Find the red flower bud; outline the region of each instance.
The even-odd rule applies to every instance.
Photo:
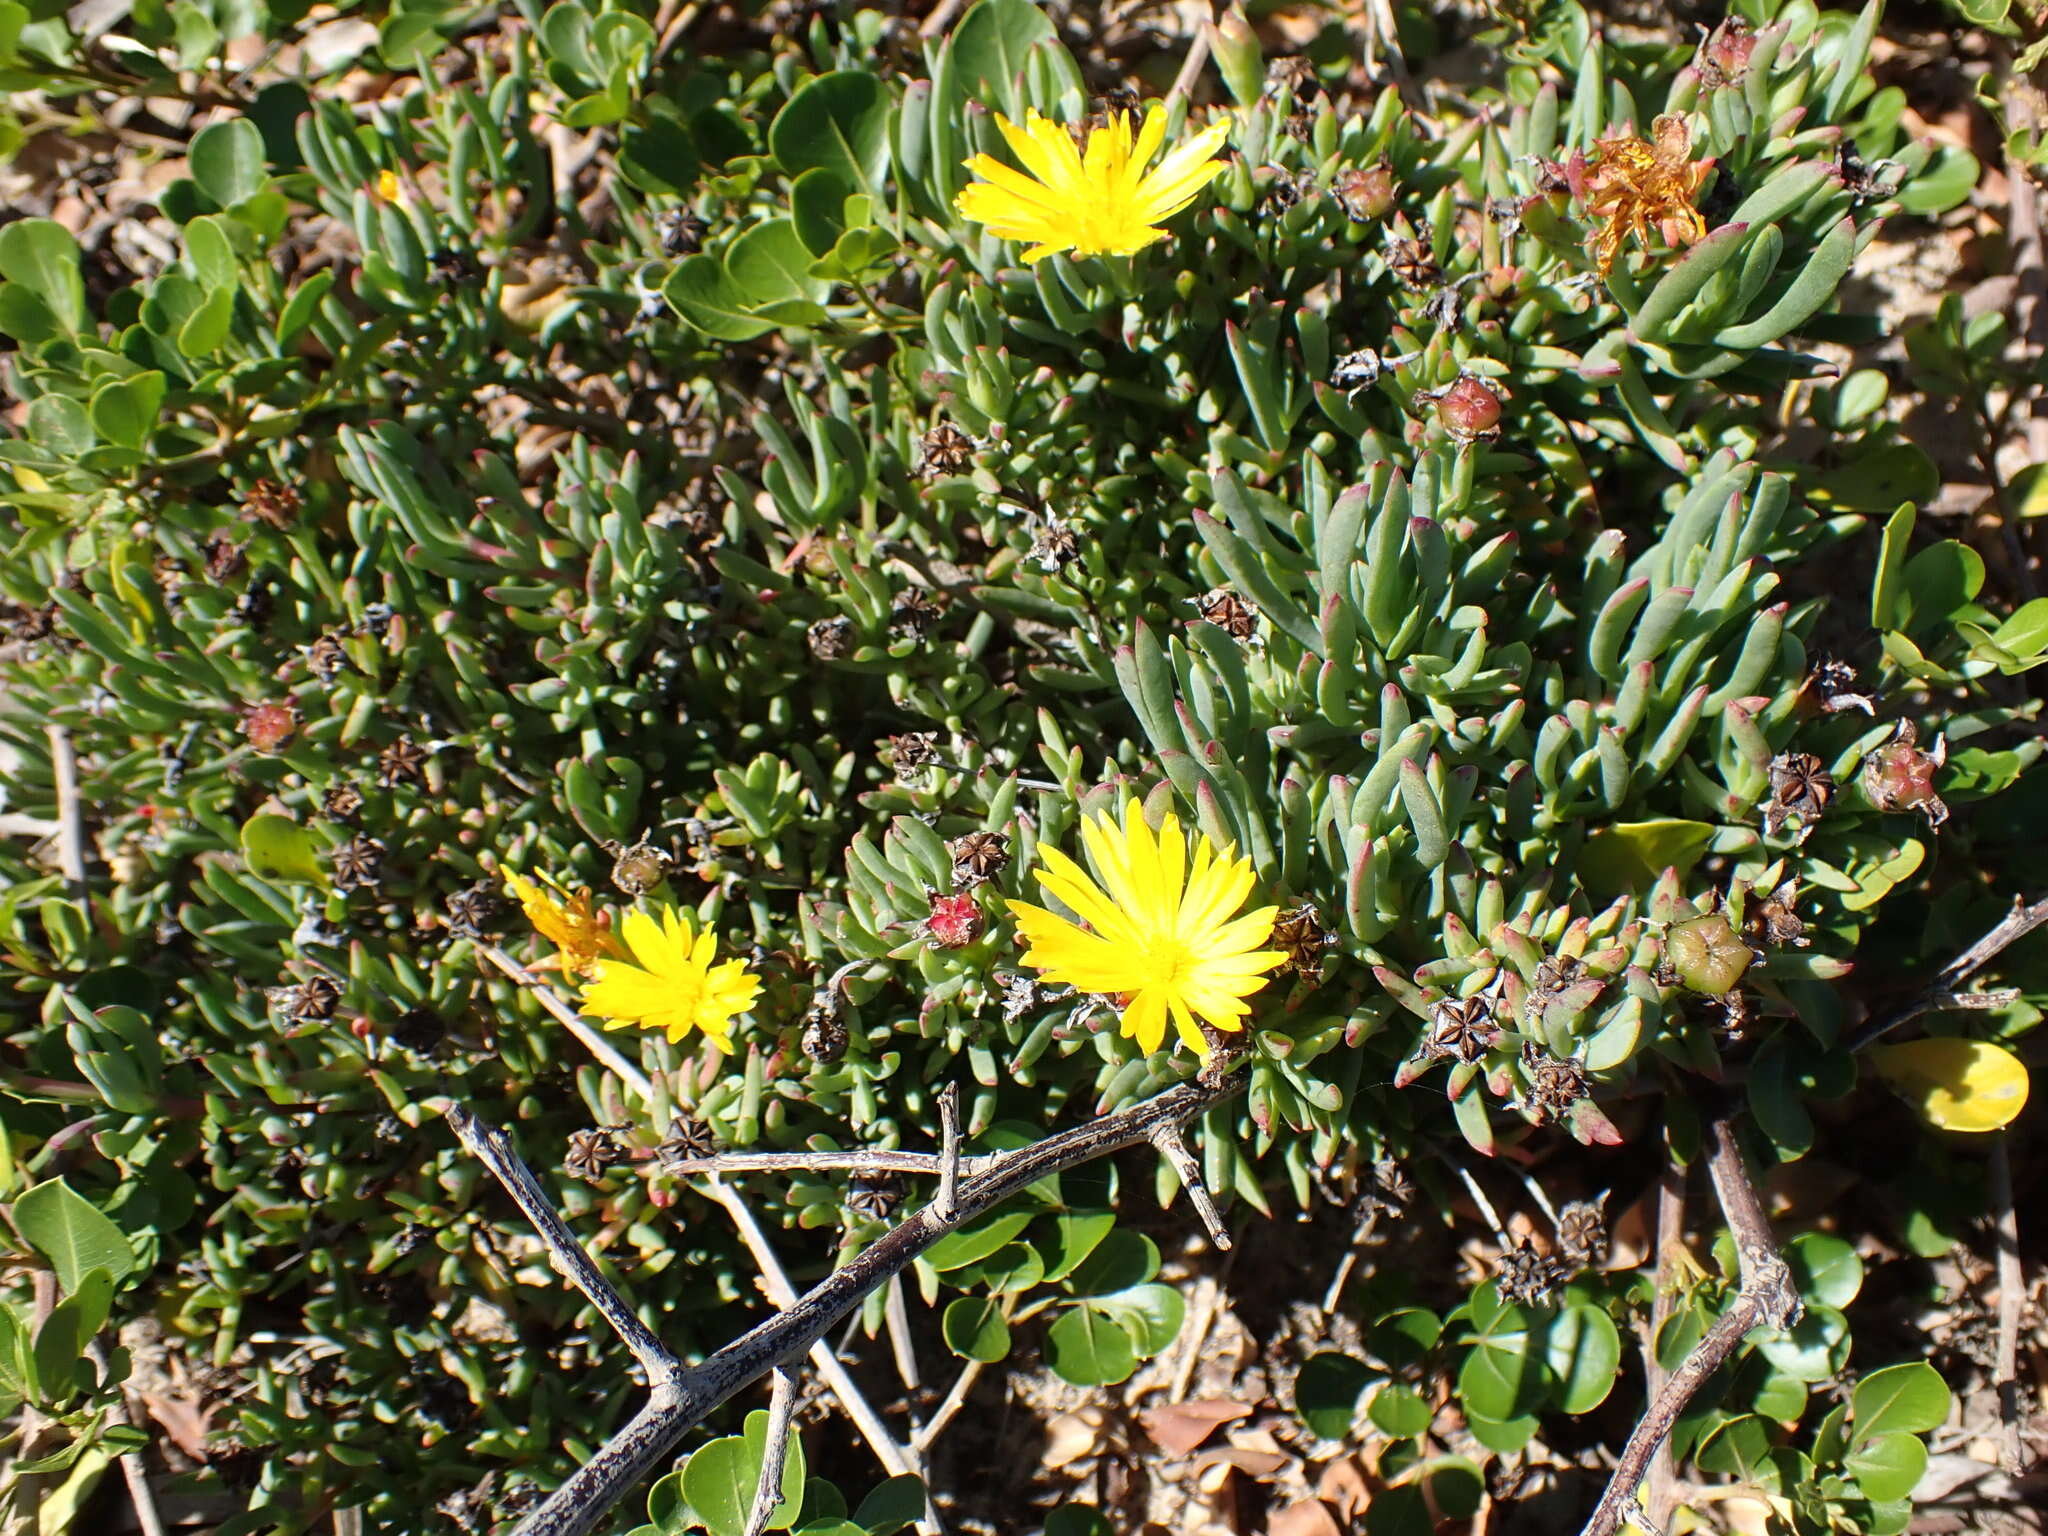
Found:
[[[934,943],[943,948],[958,949],[972,943],[980,934],[983,923],[983,913],[974,898],[968,895],[936,895],[931,898],[931,910],[925,924],[925,931]]]
[[[1737,17],[1722,22],[1708,38],[1704,47],[1704,60],[1726,80],[1731,81],[1741,77],[1747,70],[1756,40],[1754,33]]]
[[[1948,809],[1935,790],[1934,778],[1946,760],[1946,741],[1938,739],[1933,754],[1917,749],[1917,730],[1910,721],[1901,720],[1892,741],[1871,752],[1864,760],[1862,777],[1865,794],[1876,808],[1883,811],[1920,809],[1931,829],[1938,829],[1948,818]]]
[[[1461,443],[1497,436],[1502,413],[1501,396],[1479,377],[1464,374],[1437,399],[1438,418],[1452,437]]]
[[[1375,222],[1386,217],[1395,205],[1396,189],[1392,168],[1385,160],[1369,167],[1349,170],[1338,177],[1332,190],[1347,216],[1355,223]]]
[[[296,711],[288,705],[266,704],[252,707],[243,717],[242,729],[251,746],[258,752],[275,753],[296,733],[298,722]]]

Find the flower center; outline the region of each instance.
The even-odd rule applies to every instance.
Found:
[[[1137,989],[1162,989],[1175,992],[1180,990],[1195,966],[1196,958],[1187,945],[1176,938],[1162,937],[1144,945],[1134,957],[1133,970],[1139,979]]]

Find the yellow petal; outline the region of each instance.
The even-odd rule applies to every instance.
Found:
[[[1870,1055],[1876,1069],[1935,1126],[1950,1131],[1985,1132],[2003,1128],[2019,1115],[2028,1098],[2029,1078],[2026,1067],[2008,1051],[1988,1043],[1953,1037],[1935,1037],[1894,1045],[1874,1046]]]

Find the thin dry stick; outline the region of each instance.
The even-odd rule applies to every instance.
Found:
[[[1644,1352],[1647,1398],[1654,1402],[1663,1390],[1669,1373],[1662,1367],[1656,1346],[1674,1309],[1677,1294],[1676,1257],[1685,1241],[1686,1199],[1686,1170],[1667,1151],[1667,1157],[1658,1184],[1656,1235],[1656,1277],[1649,1333]],[[1648,1472],[1644,1504],[1653,1525],[1660,1530],[1667,1526],[1678,1495],[1675,1462],[1668,1437],[1660,1441]]]
[[[985,1367],[981,1361],[969,1359],[963,1366],[947,1395],[929,1420],[914,1431],[911,1440],[911,1448],[920,1455],[928,1450],[963,1405],[974,1384]]]
[[[1242,1087],[1242,1075],[1219,1083],[1184,1083],[1130,1108],[1001,1155],[985,1175],[961,1181],[955,1215],[943,1219],[931,1205],[921,1208],[806,1293],[696,1366],[682,1367],[655,1341],[642,1341],[652,1362],[650,1399],[638,1414],[516,1528],[513,1536],[586,1536],[621,1498],[664,1461],[676,1444],[720,1404],[763,1375],[808,1353],[875,1288],[903,1270],[944,1236],[1048,1176],[1149,1140],[1161,1125],[1184,1123]],[[519,1198],[519,1188],[539,1189],[504,1139],[458,1105],[447,1116],[464,1143]],[[558,1269],[591,1282],[603,1316],[631,1318],[628,1328],[645,1332],[555,1217],[535,1227]],[[711,1194],[728,1205],[768,1279],[780,1271],[745,1203],[727,1186],[714,1183]]]
[[[891,1278],[885,1290],[884,1321],[892,1355],[898,1374],[906,1389],[914,1393],[920,1388],[921,1381],[909,1328],[904,1289],[899,1275]]]
[[[1183,1141],[1178,1127],[1164,1127],[1151,1138],[1155,1148],[1175,1172],[1206,1228],[1212,1243],[1218,1250],[1229,1251],[1232,1245],[1230,1233],[1201,1175],[1199,1166]]]
[[[942,1159],[939,1188],[935,1203],[936,1208],[942,1217],[949,1219],[957,1212],[957,1196],[961,1157],[961,1135],[958,1106],[958,1084],[950,1081],[939,1094],[938,1105],[942,1128]]]
[[[809,1358],[891,1476],[914,1474],[914,1463],[866,1399],[822,1335],[809,1349]],[[703,1192],[727,1210],[760,1273],[763,1292],[774,1306],[785,1311],[797,1304],[797,1293],[742,1193],[714,1177]]]
[[[2017,1478],[2026,1469],[2021,1435],[2023,1417],[2017,1380],[2019,1335],[2024,1297],[2024,1276],[2020,1254],[2008,1135],[2002,1130],[1995,1134],[1990,1169],[1993,1199],[1996,1211],[1998,1306],[1993,1381],[1998,1393],[2001,1424],[2001,1465],[2006,1473]]]
[[[2029,903],[2016,899],[2008,915],[1941,971],[1920,996],[1896,1012],[1866,1027],[1851,1043],[1851,1051],[1859,1051],[1910,1020],[1936,1008],[1961,1006],[1957,996],[1960,986],[2016,941],[2048,922],[2048,898]]]
[[[646,1101],[654,1098],[654,1085],[642,1070],[626,1057],[546,983],[497,946],[483,943],[479,948],[484,957],[511,979],[530,991],[547,1011],[566,1028],[607,1067]]]
[[[1723,1107],[1713,1118],[1709,1168],[1724,1217],[1736,1236],[1741,1279],[1734,1301],[1665,1381],[1631,1435],[1583,1536],[1611,1536],[1636,1512],[1635,1493],[1657,1451],[1697,1391],[1754,1327],[1789,1327],[1801,1308],[1789,1269],[1778,1252],[1760,1202],[1747,1173],[1732,1127],[1732,1110]]]
[[[1166,98],[1168,105],[1189,95],[1211,55],[1214,26],[1213,20],[1208,20],[1198,29],[1187,54]]]
[[[67,729],[53,723],[47,728],[59,811],[58,855],[68,894],[73,901],[83,903],[88,899],[86,844],[75,753]]]
[[[165,1528],[148,1481],[147,1467],[140,1452],[130,1451],[117,1457],[142,1536],[166,1536]],[[87,1345],[85,1352],[105,1382],[108,1370],[107,1355],[95,1339]],[[123,1398],[115,1403],[108,1415],[110,1424],[126,1427],[133,1423]]]
[[[930,39],[945,31],[962,9],[965,0],[940,0],[918,28],[920,38]]]
[[[771,1397],[763,1460],[743,1536],[763,1536],[782,1498],[782,1485],[797,1393],[797,1377],[788,1366],[779,1366],[771,1372]]]
[[[673,1174],[844,1170],[863,1174],[902,1173],[937,1176],[943,1172],[944,1160],[941,1154],[894,1150],[855,1150],[788,1153],[723,1152],[664,1160],[663,1168]],[[959,1173],[970,1178],[985,1172],[995,1160],[994,1154],[962,1156],[959,1160]]]

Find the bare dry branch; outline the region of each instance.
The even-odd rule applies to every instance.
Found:
[[[953,1211],[941,1215],[936,1202],[918,1210],[816,1286],[694,1367],[660,1368],[671,1358],[627,1309],[546,1202],[502,1134],[485,1128],[468,1111],[452,1107],[449,1114],[463,1140],[501,1179],[532,1221],[556,1268],[576,1281],[650,1370],[650,1400],[632,1420],[516,1528],[515,1536],[585,1536],[712,1410],[759,1377],[805,1356],[876,1287],[900,1272],[944,1236],[1047,1176],[1154,1138],[1163,1127],[1177,1127],[1242,1087],[1242,1076],[1216,1083],[1187,1082],[1127,1109],[997,1156],[983,1173],[959,1181]],[[715,1183],[709,1193],[738,1213],[746,1208],[731,1188]],[[742,1231],[760,1232],[748,1212]]]
[[[1625,1521],[1644,1519],[1634,1500],[1636,1491],[1655,1455],[1698,1390],[1751,1330],[1760,1326],[1784,1327],[1796,1320],[1800,1306],[1789,1268],[1779,1254],[1734,1135],[1732,1110],[1723,1106],[1713,1118],[1709,1167],[1724,1216],[1736,1238],[1741,1277],[1734,1301],[1662,1384],[1628,1441],[1583,1536],[1613,1536]]]
[[[771,1401],[762,1462],[744,1536],[763,1536],[779,1502],[797,1394],[797,1376],[788,1366],[778,1366],[771,1374]]]
[[[1206,1228],[1212,1243],[1218,1250],[1228,1251],[1233,1245],[1230,1233],[1202,1177],[1199,1165],[1185,1145],[1178,1126],[1168,1126],[1155,1133],[1150,1139],[1161,1156],[1174,1170]]]
[[[1867,1026],[1851,1041],[1851,1051],[1860,1051],[1902,1025],[1930,1011],[1976,1006],[1997,1007],[1997,1003],[1979,1004],[1963,1000],[1980,994],[1960,994],[1960,987],[2007,948],[2048,921],[2048,897],[2029,904],[2017,898],[2008,915],[1942,970],[1919,996],[1899,1010]]]

